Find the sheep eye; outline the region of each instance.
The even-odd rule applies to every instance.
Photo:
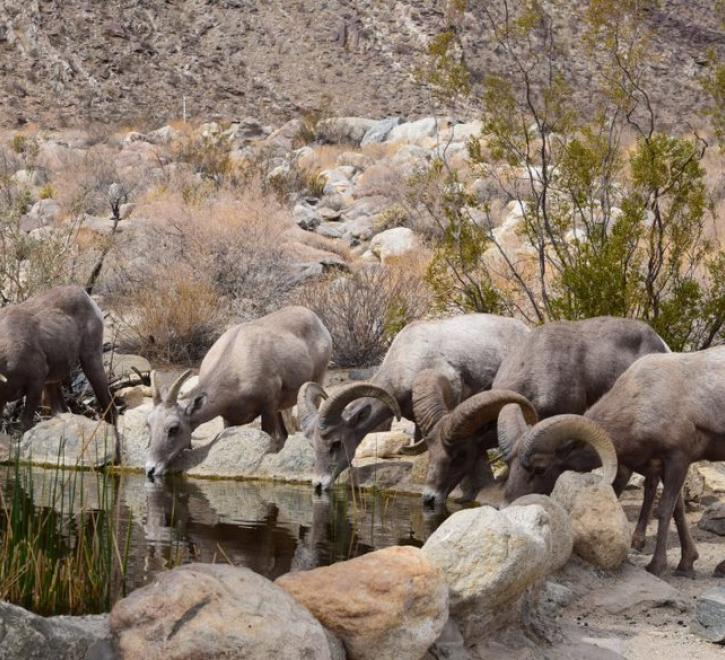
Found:
[[[170,435],[176,435],[179,431],[179,425],[175,425],[170,427],[169,426],[168,433]]]

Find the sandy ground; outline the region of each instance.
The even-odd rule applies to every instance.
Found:
[[[690,631],[697,596],[712,587],[725,584],[725,579],[712,577],[715,566],[725,558],[725,538],[700,529],[696,526],[707,504],[718,500],[718,495],[704,496],[701,506],[687,515],[700,556],[695,565],[695,579],[675,576],[673,572],[680,557],[679,541],[673,523],[670,530],[668,546],[668,569],[659,580],[644,570],[655,547],[656,520],[648,526],[647,543],[642,553],[633,550],[624,566],[613,572],[600,571],[575,557],[557,574],[550,577],[553,593],[565,594],[565,599],[543,597],[543,604],[533,616],[525,636],[521,630],[509,630],[476,652],[477,657],[501,660],[612,660],[623,658],[630,660],[725,660],[725,647],[707,642]],[[633,528],[641,505],[642,490],[627,490],[622,497],[622,503]],[[548,644],[531,642],[533,628],[537,636],[550,640]]]

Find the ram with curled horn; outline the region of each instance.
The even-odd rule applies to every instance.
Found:
[[[148,417],[149,439],[145,472],[150,477],[162,475],[179,453],[190,447],[193,429],[219,415],[227,426],[245,425],[261,415],[262,429],[271,435],[277,450],[281,449],[288,434],[280,412],[294,406],[299,388],[307,381],[318,383],[324,378],[332,349],[331,336],[316,314],[303,307],[287,307],[264,317],[232,327],[217,340],[202,361],[197,385],[182,396],[182,386],[193,372],[185,371],[165,391],[160,388],[156,374],[152,374],[153,408]]]
[[[450,382],[444,375],[432,370],[424,370],[418,375],[414,384],[413,403],[415,416],[421,427],[423,438],[429,452],[429,462],[423,501],[428,506],[442,506],[453,489],[460,483],[463,501],[472,500],[486,483],[492,481],[492,474],[488,463],[487,450],[496,447],[495,423],[503,406],[515,406],[528,424],[534,424],[538,418],[533,406],[520,394],[505,390],[490,390],[478,393],[463,401]]]
[[[658,511],[658,525],[656,545],[652,560],[646,569],[660,575],[666,567],[667,538],[670,521],[674,516],[682,550],[678,573],[692,576],[694,563],[698,555],[686,522],[682,489],[690,464],[700,460],[725,461],[725,347],[721,346],[693,353],[650,354],[636,361],[621,375],[612,388],[583,415],[565,415],[549,418],[526,430],[513,456],[509,481],[516,478],[520,491],[549,493],[558,476],[567,470],[587,471],[603,464],[605,481],[612,481],[615,492],[620,493],[634,471],[645,476],[653,496],[658,477],[662,480],[663,490]],[[651,515],[653,497],[646,492],[637,530]]]
[[[521,321],[487,314],[469,314],[447,319],[414,322],[405,327],[394,339],[380,367],[369,382],[354,384],[330,396],[315,385],[302,389],[298,398],[298,415],[304,432],[313,443],[315,451],[315,486],[318,491],[329,489],[338,475],[349,465],[358,446],[367,433],[389,426],[394,416],[402,416],[416,422],[416,444],[409,449],[414,452],[425,451],[419,424],[413,409],[413,383],[418,374],[426,368],[445,375],[461,399],[490,386],[502,360],[529,331]]]
[[[558,414],[582,413],[613,385],[617,377],[638,358],[649,353],[668,351],[666,345],[650,327],[639,321],[606,317],[599,317],[587,320],[548,323],[531,330],[504,358],[490,386],[492,391],[500,390],[516,393],[527,403],[503,406],[498,420],[492,420],[490,426],[469,437],[448,445],[445,452],[440,449],[431,450],[426,499],[439,503],[445,493],[450,493],[463,475],[472,475],[462,483],[465,498],[473,498],[478,485],[475,474],[482,484],[491,477],[486,465],[485,449],[495,442],[497,433],[502,454],[508,464],[512,463],[519,448],[519,442],[527,430],[531,419],[530,407],[542,419]],[[516,480],[508,479],[506,493],[515,496]],[[524,482],[521,494],[525,494],[527,486]]]

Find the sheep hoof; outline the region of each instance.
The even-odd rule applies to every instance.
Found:
[[[687,577],[691,579],[695,579],[696,575],[694,570],[691,566],[689,568],[678,566],[673,573],[675,576],[682,577]]]
[[[648,572],[656,576],[660,576],[665,571],[666,567],[666,563],[656,562],[653,560],[645,567]]]
[[[644,549],[647,540],[643,537],[638,537],[632,536],[631,547],[640,552]]]

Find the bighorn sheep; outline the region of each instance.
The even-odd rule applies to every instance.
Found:
[[[649,518],[658,476],[662,479],[664,488],[658,514],[659,520],[655,552],[647,569],[658,576],[666,567],[666,542],[670,519],[674,516],[683,552],[677,571],[690,576],[698,555],[687,526],[681,490],[690,464],[698,460],[725,461],[725,346],[693,353],[674,353],[644,356],[630,366],[609,391],[583,415],[558,415],[542,421],[531,428],[522,425],[523,436],[519,442],[509,479],[516,481],[516,496],[528,492],[549,493],[560,474],[566,470],[587,471],[601,464],[604,468],[604,479],[613,485],[617,493],[621,492],[634,470],[646,476],[653,491],[645,497],[640,517],[640,524]]]
[[[25,403],[21,419],[23,430],[31,427],[44,390],[53,414],[67,410],[62,394],[61,384],[70,381],[70,370],[79,362],[94,391],[103,415],[115,424],[116,412],[113,406],[103,365],[103,315],[98,306],[84,290],[77,286],[61,286],[35,296],[22,303],[8,306],[0,310],[0,375],[0,415],[6,403],[25,397]]]
[[[499,443],[505,458],[510,463],[523,422],[535,423],[537,419],[561,413],[582,413],[609,389],[630,364],[644,354],[669,350],[661,339],[648,325],[635,320],[606,317],[597,317],[588,320],[553,322],[533,329],[503,361],[492,383],[491,390],[459,404],[459,399],[446,395],[447,384],[432,374],[422,374],[414,407],[431,410],[424,415],[416,412],[416,417],[425,419],[424,431],[430,454],[429,469],[423,499],[427,505],[442,505],[472,461],[486,461],[486,450],[497,446],[493,422],[498,421]],[[451,422],[462,417],[468,421],[459,426]]]
[[[319,386],[309,385],[300,390],[298,398],[298,414],[303,431],[313,440],[316,456],[316,475],[314,483],[317,490],[329,489],[337,476],[348,466],[358,445],[367,433],[402,415],[417,422],[413,408],[413,385],[418,372],[428,368],[446,377],[456,397],[462,399],[491,386],[502,359],[529,331],[521,321],[487,314],[470,314],[447,319],[414,322],[405,327],[393,341],[379,369],[369,382],[348,385],[329,397]],[[426,449],[419,441],[415,448]],[[468,472],[473,477],[475,470],[471,466]],[[326,399],[317,410],[321,399]]]
[[[288,435],[279,411],[294,405],[298,390],[305,381],[321,382],[325,374],[332,350],[331,336],[317,315],[305,307],[285,308],[255,320],[237,325],[226,331],[209,350],[201,363],[198,384],[180,401],[179,394],[184,381],[192,374],[190,370],[178,377],[165,393],[160,392],[154,373],[152,385],[154,406],[148,417],[150,438],[146,469],[147,476],[162,475],[179,452],[190,447],[192,431],[199,425],[221,415],[226,425],[243,425],[261,415],[262,429],[271,435],[280,450]]]

